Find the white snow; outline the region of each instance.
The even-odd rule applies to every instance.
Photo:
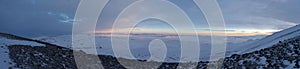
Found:
[[[257,63],[262,64],[266,64],[266,60],[268,60],[264,57],[260,57],[260,62]]]

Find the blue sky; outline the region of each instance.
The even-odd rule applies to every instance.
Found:
[[[4,32],[11,33],[24,36],[53,36],[60,35],[71,34],[72,30],[72,24],[74,15],[79,2],[78,0],[0,0],[0,32]],[[297,25],[300,21],[300,1],[298,0],[217,0],[220,6],[224,16],[226,24],[226,30],[229,35],[236,36],[264,35],[268,35],[274,32],[285,29],[292,26]],[[103,32],[108,31],[111,29],[113,22],[122,10],[136,0],[111,0],[105,8],[103,12],[100,16],[97,26],[97,31]],[[208,34],[208,25],[201,11],[192,0],[168,0],[175,4],[183,10],[190,17],[192,21],[196,26],[195,30],[199,31],[203,34]],[[171,28],[164,28],[165,25],[158,24],[151,24],[146,22],[146,23],[140,25],[150,26],[157,27],[161,27],[156,29],[166,30]],[[132,16],[137,15],[136,13],[132,13]],[[136,9],[137,12],[142,10]],[[146,9],[147,11],[152,9]],[[144,28],[146,30],[150,28]],[[141,6],[142,8],[146,6]]]

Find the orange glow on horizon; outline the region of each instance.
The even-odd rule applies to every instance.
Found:
[[[198,31],[197,34],[201,36],[208,36],[212,35],[217,36],[225,36],[223,35],[228,36],[247,36],[264,35],[270,35],[274,33],[275,32],[280,31],[278,30],[237,30],[233,31],[226,31],[226,33],[219,32],[218,34],[218,31],[214,31],[214,34],[211,34],[211,31]],[[132,31],[134,30],[128,29],[122,29],[118,30],[114,30],[114,32],[111,30],[98,30],[94,31],[97,37],[98,36],[111,36],[111,33],[115,33],[112,35],[119,36],[115,34],[117,34],[122,35],[120,34],[125,35],[129,34],[129,31],[131,30],[131,33],[138,34],[148,34],[146,33],[151,34],[178,34],[175,32],[160,31],[154,30],[155,31],[147,30],[136,30]],[[193,33],[187,32],[183,32],[183,35],[190,35]],[[94,32],[90,32],[88,33],[92,33]]]

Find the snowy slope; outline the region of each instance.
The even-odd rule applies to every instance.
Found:
[[[289,39],[283,40],[285,41],[278,42],[270,47],[269,47],[251,52],[242,54],[235,54],[229,57],[226,57],[223,65],[224,67],[224,69],[299,69],[300,67],[300,43],[300,36],[296,36],[294,37]]]
[[[10,69],[8,68],[14,66],[15,62],[14,64],[9,57],[9,51],[7,46],[14,45],[21,45],[36,46],[45,46],[44,44],[36,43],[37,42],[26,41],[11,39],[4,37],[0,36],[0,48],[1,46],[0,51],[0,57],[1,55],[0,60],[0,67],[4,69]]]
[[[277,32],[271,35],[259,40],[252,42],[246,43],[242,45],[240,45],[240,48],[236,48],[242,50],[237,53],[241,53],[239,54],[243,53],[246,53],[251,52],[257,50],[259,50],[265,48],[270,47],[275,44],[279,42],[280,41],[281,41],[291,38],[295,37],[300,35],[300,25],[299,25],[292,27],[279,32]]]

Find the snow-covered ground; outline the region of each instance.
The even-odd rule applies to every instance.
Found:
[[[281,31],[275,33],[269,36],[266,36],[265,38],[255,41],[246,43],[239,45],[241,46],[238,46],[242,48],[235,48],[242,51],[236,52],[240,54],[245,53],[247,53],[262,49],[270,47],[275,44],[279,42],[280,41],[281,41],[295,37],[300,35],[300,25],[298,25]]]
[[[8,39],[0,36],[0,56],[1,54],[0,61],[0,67],[4,69],[9,69],[9,67],[11,67],[15,64],[10,60],[9,55],[9,51],[7,47],[7,46],[12,45],[22,45],[37,46],[45,46],[44,44],[40,44],[35,42],[26,41],[18,40]]]
[[[167,53],[165,61],[170,62],[175,62],[179,61],[180,57],[180,51],[181,45],[179,40],[177,39],[179,38],[169,37],[171,36],[166,37],[151,35],[135,35],[131,37],[130,38],[130,48],[131,52],[135,58],[142,59],[148,59],[151,57],[159,58],[163,58],[164,57],[155,56],[151,56],[149,50],[148,44],[154,39],[158,38],[162,40],[166,45],[167,51]],[[228,37],[227,38],[227,51],[228,51],[226,55],[229,56],[232,52],[237,51],[239,51],[239,49],[234,49],[237,48],[241,48],[234,46],[240,43],[254,41],[258,39],[265,37],[263,36],[238,36],[232,37],[234,36],[230,36]],[[114,56],[111,43],[111,37],[105,36],[96,36],[95,39],[96,46],[97,50],[97,54],[107,55],[111,55]],[[35,39],[47,42],[54,44],[61,45],[59,46],[64,46],[68,48],[72,48],[72,42],[71,35],[61,35],[63,36],[49,37],[45,37],[35,38]],[[208,60],[210,55],[211,49],[211,45],[210,43],[211,41],[209,36],[199,36],[200,50],[200,60]],[[122,39],[122,37],[118,37],[121,39]],[[128,58],[131,59],[133,58]]]

